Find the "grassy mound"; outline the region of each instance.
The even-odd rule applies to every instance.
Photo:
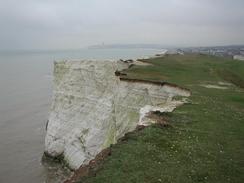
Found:
[[[133,79],[146,79],[150,80],[171,82],[187,88],[192,91],[191,102],[179,108],[172,113],[167,115],[167,120],[171,125],[167,127],[152,126],[136,132],[128,134],[126,140],[115,145],[111,149],[112,155],[107,158],[102,166],[91,177],[83,177],[81,181],[87,183],[154,183],[158,182],[169,183],[182,183],[211,182],[218,183],[229,182],[242,183],[244,179],[244,94],[243,86],[244,74],[244,62],[236,61],[218,57],[199,55],[169,55],[162,58],[149,59],[143,61],[153,64],[149,66],[134,66],[126,71],[127,77]],[[202,84],[223,85],[228,86],[225,90],[203,87]]]

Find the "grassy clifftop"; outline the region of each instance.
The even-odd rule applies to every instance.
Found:
[[[217,183],[229,182],[242,183],[244,179],[244,80],[244,62],[230,60],[218,57],[199,55],[169,55],[164,57],[151,59],[142,61],[152,64],[148,66],[134,66],[125,72],[128,78],[171,82],[187,88],[192,91],[192,95],[189,99],[190,103],[179,108],[172,113],[164,116],[171,125],[168,127],[161,128],[157,126],[152,126],[140,131],[134,133],[128,134],[126,139],[122,142],[112,147],[112,155],[107,158],[102,166],[96,171],[95,176],[84,177],[82,182],[91,183],[120,183],[124,182],[143,183],[170,182],[175,183],[212,182]]]

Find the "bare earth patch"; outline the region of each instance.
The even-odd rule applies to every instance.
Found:
[[[140,61],[136,60],[138,61],[134,61],[133,64],[143,66],[148,66],[152,65],[152,64]]]
[[[233,84],[226,82],[218,82],[218,85],[225,86],[232,86]]]
[[[211,84],[201,84],[200,86],[211,89],[220,89],[225,90],[223,89],[228,89],[228,87],[224,86],[215,85]]]

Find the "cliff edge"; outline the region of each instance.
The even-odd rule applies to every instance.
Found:
[[[167,83],[159,82],[151,82],[140,80],[133,80],[120,78],[115,72],[128,68],[129,64],[121,61],[73,61],[55,62],[54,67],[54,74],[53,99],[49,119],[45,141],[45,154],[52,157],[57,157],[62,156],[67,164],[72,169],[78,169],[81,165],[88,164],[90,160],[94,159],[96,155],[104,149],[117,142],[118,139],[122,137],[127,133],[134,130],[139,125],[149,125],[155,122],[146,115],[153,111],[164,112],[171,112],[178,106],[185,102],[173,100],[173,96],[190,96],[190,91]]]

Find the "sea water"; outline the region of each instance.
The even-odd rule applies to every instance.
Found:
[[[39,183],[43,182],[52,183],[60,182],[69,173],[56,163],[43,163],[41,161],[44,149],[45,125],[48,118],[48,112],[50,107],[52,92],[52,83],[53,61],[66,60],[99,59],[134,59],[139,57],[150,56],[160,52],[160,50],[150,49],[82,49],[78,50],[44,51],[0,51],[0,182],[3,183],[33,183],[31,182]]]

